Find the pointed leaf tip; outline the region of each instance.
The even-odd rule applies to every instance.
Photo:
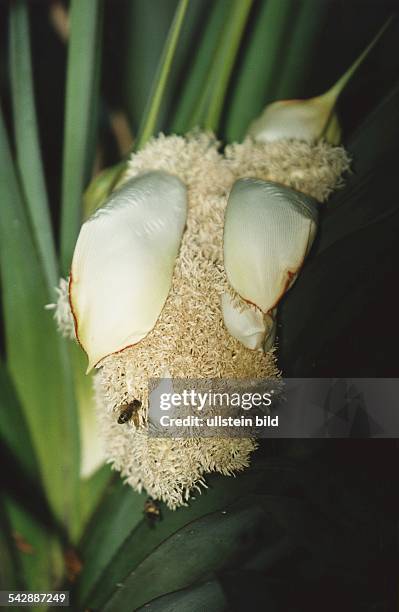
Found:
[[[380,39],[393,20],[394,15],[390,15],[371,42],[356,59],[353,63],[331,88],[323,94],[309,99],[297,100],[280,100],[267,105],[262,114],[250,124],[247,134],[260,142],[266,142],[281,139],[298,139],[313,142],[322,138],[334,145],[341,143],[341,127],[335,109],[336,104],[339,97],[345,87]]]
[[[70,294],[71,307],[74,314],[77,338],[89,357],[88,372],[106,356],[119,351],[142,340],[153,328],[160,314],[170,289],[175,262],[187,216],[186,186],[176,177],[160,171],[154,171],[130,179],[118,190],[113,193],[106,204],[95,212],[82,226],[74,252],[71,271]]]

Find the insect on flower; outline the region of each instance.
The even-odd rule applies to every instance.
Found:
[[[126,404],[121,406],[121,408],[117,422],[119,424],[123,424],[127,423],[131,419],[132,419],[136,428],[140,427],[139,426],[139,418],[138,411],[142,404],[140,400],[134,399],[133,402]]]
[[[147,519],[151,528],[161,519],[161,515],[160,504],[155,500],[151,497],[148,497],[144,504],[144,508],[143,512]]]

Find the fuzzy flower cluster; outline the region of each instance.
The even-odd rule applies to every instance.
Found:
[[[223,226],[228,194],[237,178],[249,177],[273,181],[298,190],[323,202],[342,182],[342,175],[349,167],[349,161],[344,149],[320,142],[314,144],[292,140],[257,143],[248,138],[243,143],[229,146],[221,154],[219,144],[212,134],[197,132],[184,137],[161,135],[151,141],[139,152],[132,155],[124,181],[151,170],[163,170],[180,178],[187,187],[188,203],[187,221],[174,271],[171,290],[155,326],[143,340],[119,353],[108,356],[101,362],[94,379],[97,408],[107,458],[133,488],[139,491],[145,489],[153,498],[161,500],[174,509],[186,503],[194,490],[206,486],[205,475],[211,472],[232,475],[248,466],[251,452],[256,448],[256,440],[237,438],[213,438],[163,439],[149,437],[145,428],[148,406],[148,380],[156,377],[189,378],[277,378],[281,375],[277,368],[273,349],[267,353],[248,349],[228,332],[224,324],[221,309],[221,294],[229,291],[239,303],[240,299],[228,285],[223,264]],[[138,398],[142,402],[138,428],[132,421],[122,426],[117,421],[119,407]],[[57,322],[64,334],[70,335],[70,316],[62,283],[56,313]]]

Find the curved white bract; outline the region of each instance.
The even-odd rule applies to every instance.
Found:
[[[230,194],[226,210],[224,232],[224,265],[229,282],[236,292],[245,300],[255,305],[265,313],[269,313],[276,305],[284,293],[293,283],[313,242],[317,228],[317,204],[315,200],[299,192],[275,183],[249,178],[236,181]]]
[[[252,122],[248,130],[248,135],[260,142],[272,141],[282,139],[298,139],[311,142],[319,139],[324,135],[330,144],[338,144],[340,140],[340,130],[337,115],[332,111],[333,105],[330,96],[325,95],[305,100],[287,100],[274,102],[268,105],[260,116]],[[334,132],[330,128],[325,135],[324,132],[331,122],[334,126]]]
[[[161,312],[171,286],[173,271],[187,216],[186,186],[176,177],[160,171],[153,171],[131,179],[113,193],[106,204],[95,212],[82,226],[73,255],[70,286],[70,302],[74,317],[77,337],[89,358],[88,371],[98,364],[103,358],[138,342],[146,336],[154,326]]]
[[[224,293],[221,297],[221,304],[223,317],[225,325],[230,334],[239,340],[246,347],[253,350],[264,350],[266,345],[269,349],[273,344],[275,333],[275,327],[273,318],[269,315],[263,313],[260,309],[249,306],[243,310],[237,308],[229,294]],[[268,338],[272,336],[271,344]]]

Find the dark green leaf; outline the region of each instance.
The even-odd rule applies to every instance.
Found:
[[[290,43],[282,54],[280,69],[274,96],[278,100],[304,97],[314,57],[318,50],[318,45],[331,5],[327,2],[321,2],[317,0],[302,0],[294,25],[292,23],[292,35]]]
[[[262,3],[259,14],[254,25],[254,30],[247,46],[232,97],[229,101],[226,129],[226,136],[229,141],[241,140],[248,128],[249,124],[261,111],[267,102],[271,101],[282,70],[280,55],[281,50],[285,48],[285,42],[289,35],[289,26],[294,27],[293,23],[297,10],[297,3],[293,3],[289,0],[269,0]]]
[[[0,504],[0,590],[6,590],[21,589],[26,588],[26,586],[22,576],[21,577],[15,546],[15,542],[12,537],[12,531],[5,508],[3,499]]]
[[[189,127],[200,127],[211,130],[217,130],[225,99],[228,86],[236,58],[249,16],[253,0],[233,0],[223,28],[213,62],[211,66],[207,82],[192,114]]]
[[[219,583],[215,581],[209,581],[197,586],[195,586],[162,596],[148,603],[143,607],[138,610],[138,612],[175,612],[177,609],[180,612],[202,612],[205,610],[215,612],[222,612],[228,609],[228,603]]]
[[[39,472],[33,447],[28,427],[13,385],[7,372],[4,364],[0,362],[0,437],[1,441],[12,455],[14,459],[29,477],[37,479]]]
[[[37,244],[42,266],[45,272],[48,285],[51,288],[57,285],[59,276],[52,230],[49,212],[49,207],[44,178],[42,163],[34,96],[29,27],[27,5],[24,0],[17,0],[11,4],[10,17],[10,67],[14,125],[16,142],[18,168],[26,202],[34,231],[34,237]]]
[[[111,478],[111,468],[107,465],[102,465],[94,474],[87,478],[81,480],[80,489],[80,493],[81,525],[81,529],[84,529],[93,512],[104,495],[108,484]]]
[[[279,342],[280,363],[287,375],[336,375],[350,376],[395,372],[395,363],[397,324],[395,294],[391,292],[391,282],[399,257],[397,250],[398,212],[398,199],[397,164],[399,129],[397,110],[399,91],[397,86],[356,132],[347,145],[353,160],[354,173],[346,178],[346,187],[333,195],[322,214],[318,239],[296,283],[283,300],[279,311],[281,327]],[[385,304],[386,316],[391,322],[390,334],[382,336],[381,327],[377,317],[381,304]],[[352,341],[347,343],[348,333]]]
[[[186,76],[182,93],[179,99],[177,109],[173,118],[171,127],[171,131],[182,134],[189,130],[192,126],[192,117],[198,101],[205,88],[219,38],[230,8],[230,0],[219,0],[213,3],[207,23],[201,39],[200,45],[196,52],[195,56]]]
[[[100,506],[92,518],[81,545],[84,568],[78,584],[78,590],[77,595],[80,601],[84,600],[121,545],[127,537],[143,519],[143,512],[144,502],[146,498],[145,494],[140,495],[124,484],[118,476],[106,489]]]
[[[102,608],[108,612],[124,609],[129,605],[134,609],[163,594],[183,588],[200,580],[206,579],[224,567],[236,557],[244,558],[259,544],[264,516],[260,506],[252,506],[232,507],[208,515],[191,522],[168,538],[135,568],[118,586]]]
[[[294,473],[290,465],[259,460],[251,470],[246,471],[234,478],[211,476],[208,480],[209,488],[191,502],[189,507],[184,507],[174,512],[162,507],[162,519],[152,530],[142,515],[144,496],[138,496],[128,489],[122,494],[116,489],[107,503],[106,499],[93,519],[92,524],[82,545],[82,554],[84,561],[84,569],[78,587],[78,601],[89,606],[96,606],[110,596],[116,585],[163,541],[185,525],[204,515],[223,509],[235,500],[267,484],[270,490],[281,491],[292,485]],[[122,521],[118,513],[110,524],[110,508],[119,508],[127,502],[126,517]],[[104,533],[110,534],[107,547],[103,546]],[[118,501],[120,494],[125,501]]]
[[[177,4],[177,0],[164,0],[157,4],[156,18],[154,14],[154,4],[141,0],[130,0],[126,5],[126,23],[128,32],[124,62],[125,66],[123,84],[126,100],[127,112],[136,133],[146,107],[164,46]]]
[[[188,0],[179,0],[174,19],[168,34],[151,91],[148,103],[145,110],[140,126],[135,149],[141,148],[154,133],[157,125],[160,109],[163,102],[163,97],[166,87],[169,74],[171,70],[188,4]]]
[[[26,588],[30,590],[43,591],[54,589],[63,575],[64,565],[62,551],[57,537],[48,531],[41,525],[19,504],[10,497],[4,495],[3,500],[12,533],[8,534],[12,539],[14,547],[14,552],[17,556]],[[9,584],[6,589],[11,589]]]
[[[40,469],[42,480],[51,506],[58,520],[73,533],[78,512],[79,440],[76,406],[74,399],[72,377],[65,342],[58,336],[51,314],[43,308],[51,299],[33,240],[20,192],[10,152],[4,124],[0,115],[0,198],[3,204],[0,219],[0,256],[3,296],[3,306],[6,336],[7,365],[27,422]]]
[[[61,251],[61,261],[63,274],[68,273],[75,244],[82,218],[82,194],[89,177],[90,167],[92,163],[93,143],[95,138],[96,114],[100,68],[102,17],[103,0],[72,0],[70,12],[70,31],[66,93],[62,190]]]

